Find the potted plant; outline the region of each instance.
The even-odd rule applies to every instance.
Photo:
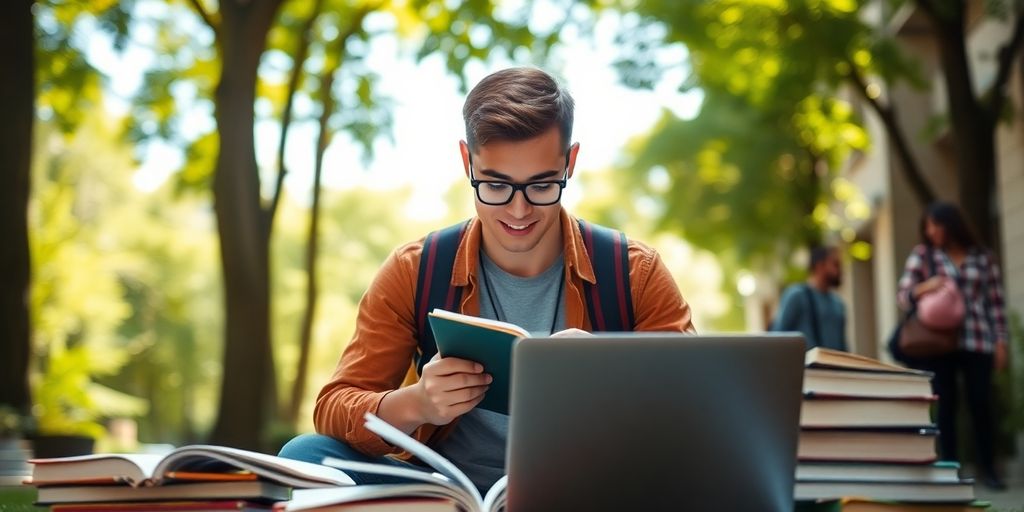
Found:
[[[39,430],[33,440],[35,456],[42,458],[88,454],[93,452],[96,440],[104,437],[106,430],[101,422],[105,418],[120,416],[136,416],[145,412],[148,404],[143,400],[114,390],[93,381],[92,375],[98,371],[88,347],[80,345],[51,356],[35,387],[35,404],[33,409]]]

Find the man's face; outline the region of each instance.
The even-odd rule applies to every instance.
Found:
[[[474,194],[476,212],[482,223],[484,247],[490,257],[500,264],[531,258],[553,257],[561,247],[561,233],[558,227],[560,203],[544,206],[529,204],[522,190],[516,190],[510,203],[502,205],[486,205]],[[462,141],[461,147],[467,177],[483,180],[495,180],[518,184],[566,179],[571,176],[578,147],[575,143],[569,150],[568,159],[557,127],[553,127],[539,136],[522,141],[493,141],[479,148],[470,158],[468,146]]]
[[[842,272],[840,256],[838,251],[832,250],[829,255],[822,263],[826,278],[826,280],[831,287],[836,288],[840,286],[842,281]]]

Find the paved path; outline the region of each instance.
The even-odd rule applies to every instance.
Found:
[[[993,492],[980,484],[976,485],[976,495],[978,499],[992,502],[992,509],[1001,512],[1024,512],[1024,445],[1018,444],[1018,450],[1022,452],[1013,460],[1007,462],[1005,480],[1009,490],[1002,492]]]

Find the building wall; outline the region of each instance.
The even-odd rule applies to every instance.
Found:
[[[1003,245],[1001,258],[1006,286],[1006,296],[1009,307],[1024,319],[1024,107],[1024,70],[1021,65],[1023,59],[1019,59],[1010,85],[1011,99],[1018,108],[1014,124],[1001,126],[997,133],[999,174],[998,185],[1002,220],[1001,224]]]
[[[872,150],[851,160],[842,174],[857,185],[872,206],[872,217],[857,228],[858,238],[873,244],[872,259],[867,263],[850,262],[845,274],[847,284],[842,292],[850,315],[848,334],[856,352],[888,358],[884,345],[900,317],[895,298],[897,284],[907,256],[919,239],[918,226],[923,209],[906,180],[900,162],[887,140],[887,134],[877,116],[862,106],[865,124],[872,137]],[[946,111],[945,91],[935,47],[928,32],[930,25],[913,12],[896,17],[898,26],[889,27],[899,38],[905,51],[922,65],[923,75],[931,78],[931,87],[927,92],[901,85],[886,91],[886,100],[895,106],[899,122],[926,179],[940,199],[956,200],[958,194],[955,176],[955,162],[948,131],[927,139],[921,135],[934,116]],[[1002,125],[997,132],[998,198],[1002,224],[1002,259],[1009,307],[1024,318],[1024,80],[1020,66],[1024,57],[1020,57],[1010,85],[1011,100],[1016,110],[1013,123]],[[996,69],[994,58],[1000,45],[1009,38],[1010,23],[985,16],[973,3],[968,44],[974,82],[979,91],[987,89],[994,80]]]

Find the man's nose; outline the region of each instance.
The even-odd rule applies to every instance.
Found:
[[[526,190],[515,190],[513,193],[512,199],[508,205],[508,210],[514,217],[519,218],[524,217],[531,212],[532,206],[526,198]]]

